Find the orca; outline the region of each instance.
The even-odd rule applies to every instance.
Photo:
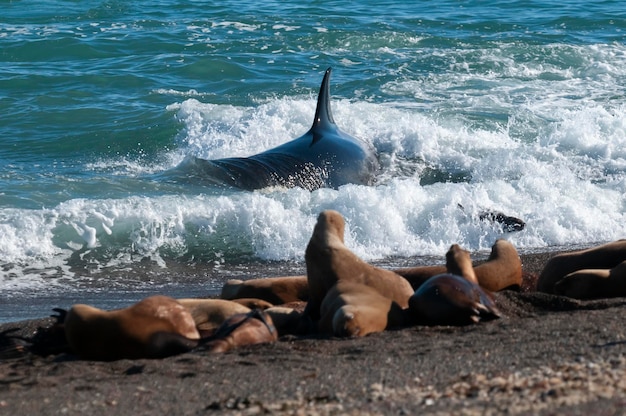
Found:
[[[332,68],[327,68],[319,92],[314,120],[310,129],[300,137],[271,149],[248,157],[234,157],[208,160],[194,157],[187,158],[179,167],[186,173],[201,178],[202,183],[248,190],[254,190],[274,186],[291,187],[300,187],[311,191],[322,187],[335,188],[350,183],[355,184],[372,185],[380,168],[376,152],[372,146],[366,142],[342,132],[335,123],[330,109],[330,77]]]

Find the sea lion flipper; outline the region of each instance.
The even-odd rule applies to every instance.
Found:
[[[206,350],[213,353],[224,352],[240,346],[262,343],[273,342],[279,338],[270,316],[261,310],[256,309],[248,313],[235,315],[226,320],[218,330],[209,338],[201,340],[200,344],[205,346]]]
[[[477,318],[477,321],[495,319],[500,318],[501,315],[499,310],[492,304],[487,304],[477,302],[474,307],[474,311],[476,315],[471,318]],[[482,296],[481,299],[482,302]]]

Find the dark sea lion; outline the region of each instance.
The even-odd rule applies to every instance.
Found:
[[[522,219],[515,217],[507,215],[499,211],[490,209],[486,209],[478,212],[478,220],[483,221],[500,226],[503,232],[516,232],[524,230],[526,223]],[[465,208],[462,204],[458,204],[458,207],[465,212]]]
[[[238,157],[210,160],[195,158],[188,158],[175,170],[198,175],[205,181],[218,186],[229,186],[247,190],[252,190],[272,186],[297,187],[312,190],[322,187],[337,187],[349,183],[370,185],[374,182],[374,177],[379,168],[379,164],[375,150],[367,143],[341,131],[335,123],[330,108],[330,80],[331,68],[326,71],[320,88],[314,120],[311,129],[302,136],[279,146],[249,157]]]
[[[457,245],[453,245],[446,256],[447,262],[447,268],[449,272],[431,277],[415,291],[414,295],[409,299],[409,308],[408,315],[417,323],[422,323],[434,325],[462,325],[498,318],[500,314],[490,294],[482,289],[478,284],[474,283],[475,277],[471,271],[471,260],[468,252],[462,249]],[[456,272],[464,275],[451,274]]]
[[[222,286],[221,298],[231,300],[245,298],[254,298],[264,300],[274,305],[278,305],[298,301],[307,301],[309,296],[308,284],[306,276],[286,276],[284,277],[277,277],[254,279],[245,281],[236,279],[229,280]]]
[[[374,289],[384,296],[394,301],[403,308],[408,307],[408,299],[413,293],[413,289],[406,279],[391,271],[372,266],[361,259],[348,249],[344,244],[344,234],[345,222],[339,211],[327,210],[319,214],[313,233],[305,252],[305,260],[307,268],[307,278],[309,290],[309,301],[305,310],[305,316],[316,322],[320,317],[320,306],[327,292],[339,281],[349,281],[366,285]]]
[[[522,263],[516,248],[509,241],[502,239],[497,239],[493,246],[489,258],[484,262],[474,267],[474,271],[480,286],[488,291],[495,292],[505,289],[519,289],[522,284]]]
[[[0,332],[0,360],[2,360],[19,357],[24,355],[28,349],[26,339],[11,334],[18,332],[20,328],[11,328]],[[63,336],[62,343],[66,343]]]
[[[545,266],[538,279],[537,286],[537,290],[546,293],[554,293],[554,287],[555,283],[567,275],[578,270],[587,269],[612,269],[626,259],[626,240],[622,239],[591,248],[577,251],[557,254],[548,261]]]
[[[280,336],[288,334],[300,334],[300,322],[302,311],[292,307],[286,306],[273,306],[263,311],[272,318],[271,319]]]
[[[578,270],[567,275],[557,282],[554,286],[554,293],[556,294],[578,299],[594,299],[618,297],[622,297],[626,296],[626,260],[611,269],[586,269]]]
[[[486,210],[479,213],[479,219],[481,220],[501,225],[503,231],[508,232],[513,232],[522,231],[526,225],[524,221],[516,217],[510,216],[498,211]]]
[[[205,333],[210,333],[215,330],[225,322],[229,318],[234,315],[251,312],[251,308],[230,300],[216,299],[177,299],[179,303],[187,309],[191,315],[195,323],[197,329],[201,332],[201,336]]]
[[[196,346],[200,337],[191,314],[177,300],[164,296],[151,296],[127,308],[110,311],[106,311],[83,304],[73,305],[65,317],[63,325],[68,343],[73,352],[82,358],[97,360],[109,360],[141,358],[159,358],[188,351]]]
[[[319,332],[342,337],[356,337],[365,336],[371,333],[381,332],[388,328],[404,326],[404,314],[402,308],[395,302],[383,296],[373,288],[362,284],[349,281],[338,281],[336,285],[331,288],[325,296],[320,308],[321,316],[318,327]]]
[[[225,352],[242,346],[273,342],[278,339],[277,331],[270,316],[264,311],[258,310],[254,310],[245,314],[238,314],[231,317],[227,320],[218,328],[213,336],[204,344],[204,348],[214,353]]]

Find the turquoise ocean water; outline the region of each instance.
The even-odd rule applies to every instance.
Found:
[[[340,210],[347,219],[347,245],[365,259],[388,264],[408,264],[443,255],[452,242],[486,254],[496,238],[509,238],[522,252],[585,245],[626,236],[626,6],[620,1],[422,1],[415,4],[383,1],[280,2],[70,1],[0,1],[0,17],[0,321],[45,316],[51,308],[82,301],[108,307],[152,293],[192,296],[216,293],[225,277],[302,273],[304,251],[319,211],[329,208]],[[189,157],[248,156],[302,135],[312,123],[317,91],[325,68],[332,67],[333,118],[344,131],[367,140],[377,149],[383,167],[375,187],[351,185],[311,192],[300,189],[268,189],[252,192],[209,188],[192,180],[171,184],[159,176]],[[511,235],[477,218],[486,207],[524,218],[528,228]]]

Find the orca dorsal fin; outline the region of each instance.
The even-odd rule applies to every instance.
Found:
[[[311,145],[315,144],[322,137],[318,134],[316,134],[316,130],[323,129],[336,125],[335,124],[330,107],[330,77],[332,69],[329,67],[326,71],[319,90],[317,105],[314,121],[310,131],[313,133],[313,140]]]

